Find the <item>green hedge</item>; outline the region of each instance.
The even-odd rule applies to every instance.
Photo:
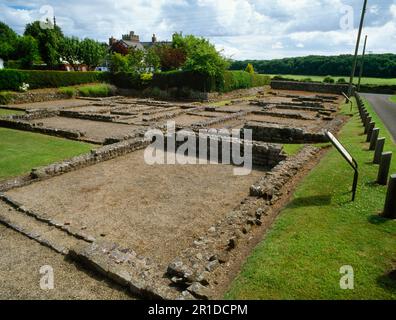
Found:
[[[151,86],[159,88],[163,90],[167,90],[171,88],[188,88],[196,91],[209,92],[216,91],[219,81],[216,81],[216,79],[202,74],[189,71],[170,71],[168,72],[163,72],[154,74]]]
[[[0,71],[0,90],[12,90],[17,91],[23,82],[28,83],[30,89],[47,88],[69,86],[102,81],[104,75],[100,72],[76,72],[54,71],[23,70],[22,70],[6,69]]]
[[[132,89],[139,90],[144,89],[148,87],[150,83],[150,81],[145,81],[141,79],[141,76],[135,73],[125,72],[118,72],[113,74],[109,73],[104,73],[102,77],[103,77],[103,81],[104,81],[108,82],[120,88],[127,89]]]
[[[251,74],[247,72],[243,71],[226,71],[224,74],[224,85],[219,91],[227,92],[239,89],[243,89],[262,86],[269,85],[271,81],[271,77],[259,74]]]

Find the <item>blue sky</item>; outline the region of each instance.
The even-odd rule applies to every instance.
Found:
[[[142,0],[97,0],[87,1],[75,0],[61,1],[49,0],[15,1],[0,0],[0,20],[8,24],[19,33],[23,33],[25,24],[54,13],[60,26],[66,35],[73,35],[81,38],[88,37],[106,42],[111,35],[120,38],[122,34],[134,30],[145,41],[149,41],[154,32],[160,40],[170,39],[173,32],[182,30],[184,34],[192,34],[209,38],[227,56],[236,59],[267,59],[314,54],[322,54],[327,55],[353,52],[363,0]],[[396,53],[396,0],[369,0],[364,33],[369,35],[368,50],[377,53],[391,52]]]

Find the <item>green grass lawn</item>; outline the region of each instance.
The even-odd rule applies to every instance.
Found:
[[[34,167],[47,165],[51,163],[65,159],[87,152],[95,146],[88,144],[29,132],[0,128],[0,180],[11,177],[27,173]]]
[[[358,162],[360,167],[360,179],[356,202],[350,202],[353,172],[334,148],[329,151],[314,170],[300,184],[288,206],[283,210],[264,240],[256,247],[244,265],[239,276],[235,279],[225,297],[229,299],[396,299],[396,283],[384,275],[396,267],[396,220],[389,220],[378,217],[384,206],[386,187],[375,185],[378,166],[371,164],[373,153],[369,151],[357,112],[351,121],[346,124],[339,135],[340,139]],[[354,290],[341,290],[339,286],[341,275],[339,271],[342,265],[351,265],[354,269]],[[396,147],[391,141],[389,134],[372,108],[368,106],[375,122],[381,128],[380,136],[387,137],[385,151],[392,151],[396,154]],[[391,171],[396,173],[396,161],[393,160]],[[343,111],[347,112],[349,106],[344,106]]]
[[[392,96],[390,99],[391,101],[392,102],[396,103],[396,96]]]
[[[384,78],[376,78],[362,77],[361,82],[361,84],[366,85],[396,85],[396,78],[392,78],[388,79]],[[314,81],[318,81],[322,82],[325,77],[326,76],[320,76],[298,75],[281,75],[282,77],[287,78],[298,80],[302,80],[307,78],[311,78]],[[349,81],[349,77],[347,76],[333,76],[335,77],[331,77],[336,81],[341,78],[345,79],[348,83]],[[358,78],[355,78],[353,83],[357,84],[358,82]],[[273,77],[277,75],[269,75]]]
[[[24,114],[24,112],[23,111],[15,110],[4,109],[0,108],[0,116],[18,115]]]

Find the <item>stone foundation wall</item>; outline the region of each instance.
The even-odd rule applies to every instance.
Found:
[[[259,141],[279,143],[317,143],[328,142],[328,139],[324,131],[317,133],[308,132],[301,128],[293,128],[281,125],[273,124],[262,124],[251,122],[245,123],[244,129],[248,129],[252,130],[252,135],[253,140]]]
[[[348,84],[329,84],[323,83],[303,82],[281,81],[271,81],[271,88],[275,90],[289,90],[300,91],[315,92],[322,93],[337,94],[341,95],[342,92],[347,93],[348,91]],[[353,92],[353,94],[355,90],[355,86]]]
[[[91,114],[73,111],[64,110],[60,110],[62,111],[59,111],[59,116],[71,118],[89,120],[96,121],[109,122],[113,122],[113,121],[118,119],[120,115],[106,115],[95,113],[97,114]]]

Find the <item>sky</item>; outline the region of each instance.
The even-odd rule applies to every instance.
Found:
[[[169,40],[174,32],[206,37],[227,57],[238,60],[249,59],[270,59],[318,54],[322,55],[353,54],[363,4],[363,0],[93,0],[89,1],[73,0],[62,1],[48,0],[32,0],[28,1],[16,0],[0,0],[0,20],[6,23],[21,35],[27,23],[55,15],[58,24],[67,36],[87,37],[107,42],[109,37],[121,38],[122,34],[128,33],[132,30],[139,35],[142,41],[150,41],[154,32],[159,40]],[[368,4],[363,35],[368,35],[367,51],[375,53],[396,53],[396,0],[368,0]]]

